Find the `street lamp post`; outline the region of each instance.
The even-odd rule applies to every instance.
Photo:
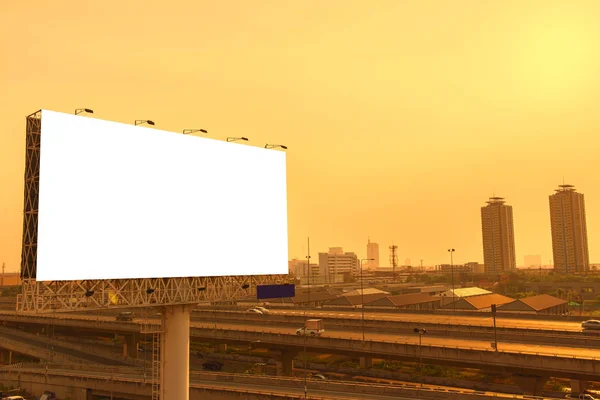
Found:
[[[227,142],[232,142],[241,140],[242,141],[246,141],[250,140],[246,137],[227,137]]]
[[[422,337],[426,332],[426,330],[422,328],[414,328],[413,332],[419,334],[419,371],[420,378],[419,376],[420,383],[421,388],[423,384],[422,379]]]
[[[307,263],[306,262],[307,270],[307,280],[308,285],[307,296],[307,302],[305,306],[304,319],[303,341],[304,347],[303,351],[304,355],[303,358],[304,380],[304,398],[307,399],[307,367],[308,369],[307,360],[307,333],[306,329],[307,325],[307,312],[310,305],[310,277],[311,273],[310,262],[311,257],[310,254],[310,240],[311,239],[307,238],[307,257],[306,255]]]
[[[92,114],[95,112],[91,109],[87,108],[80,108],[75,110],[75,115],[77,115],[83,112],[84,112]]]
[[[451,262],[451,278],[452,282],[453,306],[453,310],[454,314],[456,312],[455,299],[455,283],[454,278],[453,259],[453,252],[455,252],[455,250],[456,249],[452,248],[447,250],[450,254]]]
[[[366,261],[374,261],[374,258],[369,258],[365,259],[361,259],[360,262],[360,269],[361,291],[361,300],[362,322],[362,337],[363,345],[365,340],[364,319],[364,298],[363,277],[363,262]]]
[[[496,317],[497,305],[492,303],[491,308],[492,313],[493,317],[494,331],[494,346],[493,346],[495,351],[498,351],[497,336],[496,321]]]
[[[272,149],[277,148],[287,149],[287,146],[278,144],[265,144],[264,148],[268,149]]]

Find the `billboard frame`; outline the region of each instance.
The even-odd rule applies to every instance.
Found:
[[[268,275],[168,278],[120,279],[65,281],[36,281],[37,243],[41,129],[42,109],[26,116],[26,149],[23,233],[21,265],[22,293],[17,296],[17,311],[38,313],[61,312],[114,308],[125,308],[193,304],[197,304],[204,301],[219,301],[246,298],[256,294],[256,286],[261,285],[281,284],[294,282],[290,275]]]

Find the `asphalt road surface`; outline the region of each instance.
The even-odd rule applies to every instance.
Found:
[[[416,314],[380,313],[376,313],[365,310],[365,319],[388,320],[392,321],[433,323],[459,325],[480,326],[493,327],[493,318],[490,316],[464,316]],[[534,329],[547,330],[555,330],[581,332],[581,322],[525,319],[521,319],[506,317],[496,317],[497,327]],[[308,316],[318,318],[340,318],[361,319],[361,311],[329,311],[325,310],[321,311],[309,310]],[[276,315],[291,315],[304,316],[304,310],[276,310],[272,309],[270,312]]]
[[[600,349],[589,349],[544,345],[539,345],[503,342],[498,342],[498,350],[502,352],[520,352],[537,353],[547,355],[557,355],[570,357],[597,358],[600,360]],[[484,350],[490,350],[490,340],[476,340],[429,336],[425,335],[422,339],[422,346],[431,345],[449,347],[457,347]],[[217,322],[217,329],[250,330],[254,330],[264,332],[288,334],[295,334],[296,329],[300,327],[263,326],[252,326],[236,323],[227,323]],[[396,335],[388,333],[381,333],[365,332],[365,340],[419,344],[418,335]],[[352,332],[340,330],[328,330],[325,325],[326,332],[321,336],[327,337],[362,340],[362,332]],[[214,328],[214,323],[206,322],[192,322],[191,327]]]

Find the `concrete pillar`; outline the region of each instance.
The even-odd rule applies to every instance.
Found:
[[[580,380],[571,379],[571,390],[572,394],[581,394],[585,393],[588,389],[589,385],[589,382]]]
[[[124,351],[123,349],[124,356],[132,358],[138,358],[137,343],[135,332],[134,334],[124,336],[123,341]]]
[[[223,352],[223,353],[227,351],[227,344],[225,343],[219,343],[215,345],[215,351],[218,352]]]
[[[370,357],[360,357],[360,368],[364,368],[364,369],[372,367],[372,358]]]
[[[164,307],[164,312],[162,318],[162,325],[164,330],[161,336],[161,354],[160,395],[160,399],[168,399],[189,400],[189,362],[190,340],[190,319],[191,311],[196,305],[170,305]]]
[[[543,377],[531,375],[521,375],[519,374],[514,376],[516,382],[519,387],[527,394],[531,395],[538,396],[542,395],[543,388],[547,381],[548,381],[548,377]]]
[[[293,363],[294,359],[298,353],[297,352],[289,351],[282,351],[281,354],[281,375],[290,376],[294,375],[293,374]],[[279,372],[279,367],[278,370],[278,375],[280,375]]]

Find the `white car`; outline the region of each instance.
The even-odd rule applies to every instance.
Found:
[[[576,395],[568,394],[564,397],[568,399],[587,400],[596,400],[596,398],[589,394],[582,394]]]
[[[270,313],[269,310],[263,307],[259,306],[254,306],[256,307],[252,307],[255,309],[261,311],[262,314],[268,315]]]
[[[582,328],[585,329],[596,330],[600,330],[600,320],[587,320],[582,323]]]

